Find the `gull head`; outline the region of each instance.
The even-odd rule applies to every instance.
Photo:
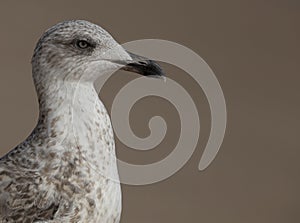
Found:
[[[161,68],[156,62],[141,56],[136,55],[127,51],[118,43],[114,39],[110,34],[98,25],[82,20],[73,20],[59,23],[46,31],[39,40],[36,46],[32,60],[33,77],[36,83],[53,80],[76,81],[86,81],[94,82],[100,76],[106,73],[115,71],[121,69],[138,73],[145,76],[162,77],[163,73]]]

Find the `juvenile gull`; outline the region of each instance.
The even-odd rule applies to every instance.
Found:
[[[39,101],[39,118],[37,126],[26,140],[0,159],[0,223],[9,222],[19,223],[42,222],[61,222],[112,223],[119,222],[121,211],[121,192],[119,183],[111,180],[108,176],[118,176],[115,153],[115,146],[110,119],[93,86],[93,82],[103,73],[118,69],[136,72],[146,76],[163,75],[160,67],[153,61],[137,56],[126,51],[104,30],[100,27],[87,21],[75,20],[60,23],[51,28],[43,34],[36,46],[32,60],[32,68],[33,78]],[[112,49],[115,53],[105,53]]]

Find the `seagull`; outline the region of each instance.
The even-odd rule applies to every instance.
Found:
[[[39,40],[34,51],[32,59],[32,75],[39,102],[39,116],[37,124],[27,139],[0,159],[0,223],[29,223],[33,222],[46,223],[70,222],[91,223],[116,223],[120,221],[121,211],[121,191],[120,182],[111,179],[118,178],[118,173],[113,130],[108,112],[99,98],[93,84],[102,74],[121,69],[137,73],[146,76],[164,77],[163,71],[156,62],[129,52],[116,42],[110,34],[98,25],[82,20],[73,20],[59,23],[46,31]]]

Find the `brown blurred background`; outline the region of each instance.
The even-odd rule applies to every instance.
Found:
[[[265,223],[300,222],[300,174],[299,122],[300,106],[299,77],[300,2],[296,0],[246,0],[181,1],[126,1],[112,2],[105,1],[30,1],[1,1],[0,8],[1,43],[0,48],[0,156],[25,139],[35,125],[38,113],[37,100],[32,82],[30,60],[35,43],[44,30],[60,21],[70,19],[85,19],[98,24],[106,29],[121,43],[138,39],[149,38],[164,39],[180,43],[194,50],[209,64],[215,73],[223,89],[228,107],[228,125],[224,142],[218,155],[211,165],[203,172],[198,171],[197,167],[209,134],[210,124],[210,113],[206,98],[201,90],[186,73],[170,65],[162,64],[168,76],[177,81],[192,95],[197,105],[202,123],[199,145],[190,161],[176,174],[163,182],[146,186],[123,186],[123,208],[122,223],[183,222],[230,223]],[[132,128],[138,136],[144,137],[149,134],[148,121],[153,115],[162,115],[168,124],[168,132],[164,141],[154,150],[146,152],[139,152],[131,150],[118,141],[117,146],[119,158],[136,163],[148,163],[160,160],[168,154],[176,144],[180,133],[180,125],[176,109],[164,99],[149,97],[137,103],[131,113]],[[108,109],[119,88],[137,76],[133,74],[117,72],[110,80],[100,94]]]

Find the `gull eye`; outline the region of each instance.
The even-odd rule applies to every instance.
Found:
[[[76,43],[76,47],[80,48],[81,49],[85,49],[89,47],[90,45],[87,41],[83,40],[78,40]]]

